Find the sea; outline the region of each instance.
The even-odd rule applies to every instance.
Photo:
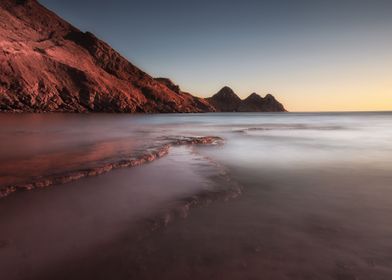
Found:
[[[0,114],[0,272],[0,280],[45,279],[261,279],[281,280],[331,279],[344,280],[363,279],[392,280],[392,112],[327,112],[323,113],[231,113],[131,115],[121,114]]]

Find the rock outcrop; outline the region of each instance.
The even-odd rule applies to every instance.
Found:
[[[222,112],[286,112],[286,110],[282,104],[278,101],[271,94],[267,94],[264,98],[257,94],[253,93],[243,100],[238,97],[232,89],[226,86],[224,87],[217,93],[211,97],[206,99],[210,104],[214,106],[217,111]]]
[[[267,94],[264,98],[259,95],[255,93],[252,93],[252,94],[242,101],[238,109],[239,112],[284,112],[286,111],[283,105],[275,99],[275,97],[270,94]]]
[[[167,78],[159,77],[160,78],[155,78],[155,80],[164,84],[170,89],[175,92],[178,93],[180,93],[180,89],[179,85],[178,85],[174,83],[173,82],[173,81]]]
[[[83,32],[66,22],[34,0],[0,0],[0,111],[27,112],[207,112],[214,111],[213,107],[205,100],[183,92],[168,79],[155,79],[135,66],[104,42],[88,32]]]
[[[242,101],[241,100],[234,92],[230,87],[225,86],[217,93],[211,97],[206,99],[209,103],[215,107],[217,111],[226,112],[236,112]]]

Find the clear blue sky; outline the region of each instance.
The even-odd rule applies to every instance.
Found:
[[[333,110],[392,110],[392,0],[318,0],[222,1],[152,0],[148,1],[58,0],[41,0],[40,2],[83,31],[90,31],[107,42],[135,64],[152,75],[168,77],[180,84],[181,88],[199,96],[210,96],[225,85],[232,87],[242,98],[255,91],[263,95],[268,91],[284,102],[287,108],[292,111]]]

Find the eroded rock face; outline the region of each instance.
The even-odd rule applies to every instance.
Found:
[[[55,112],[205,112],[214,111],[213,107],[205,100],[183,92],[169,80],[155,79],[139,69],[119,54],[107,44],[88,32],[82,32],[57,16],[34,0],[0,0],[0,111]]]
[[[179,85],[174,84],[171,80],[167,78],[159,77],[160,78],[155,78],[155,80],[160,82],[164,84],[170,89],[175,92],[178,93],[180,92],[180,88]]]
[[[215,107],[217,111],[224,112],[284,112],[286,111],[283,105],[275,99],[275,97],[268,93],[264,98],[257,94],[253,93],[243,100],[240,99],[231,88],[227,87],[223,87],[218,93],[211,97],[206,99],[209,102]]]

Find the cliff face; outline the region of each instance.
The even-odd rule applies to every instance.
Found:
[[[242,100],[236,95],[232,89],[228,87],[224,87],[217,93],[211,97],[206,99],[209,102],[215,107],[217,111],[224,112],[286,112],[284,106],[279,102],[271,94],[267,94],[264,98],[257,94],[253,93],[249,96],[246,99]]]
[[[155,79],[136,67],[107,44],[88,32],[82,32],[39,4],[36,0],[0,0],[0,111],[59,112],[201,112],[215,111],[213,107],[205,100],[183,92],[168,79]]]

